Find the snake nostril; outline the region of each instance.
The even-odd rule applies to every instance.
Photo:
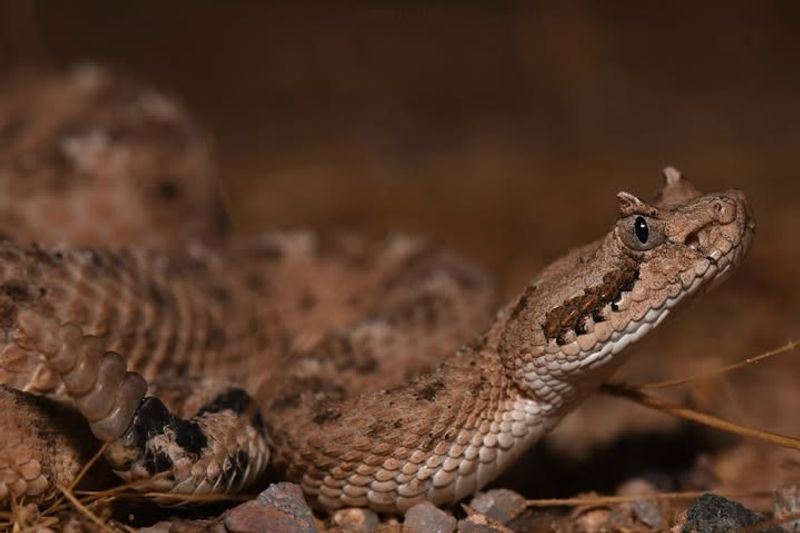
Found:
[[[719,199],[715,200],[712,207],[715,218],[720,222],[724,224],[732,222],[736,216],[736,205],[734,201],[723,199]]]
[[[684,244],[690,248],[697,251],[701,251],[700,242],[698,235],[698,231],[694,231],[689,233],[684,240]]]
[[[719,199],[714,202],[712,209],[713,208],[714,215],[719,221],[723,221],[726,217],[727,212],[730,210],[726,202],[720,199]]]

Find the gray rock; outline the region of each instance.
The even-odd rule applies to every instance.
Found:
[[[349,508],[336,511],[331,518],[332,523],[343,531],[358,533],[371,533],[377,529],[379,525],[379,519],[375,512],[368,509],[356,508]]]
[[[527,506],[525,498],[515,492],[505,489],[496,489],[484,493],[480,493],[475,496],[469,504],[472,509],[494,520],[503,524],[508,524],[515,518],[525,511]]]
[[[707,493],[698,498],[686,512],[686,520],[681,533],[722,533],[745,528],[749,531],[757,531],[761,533],[782,533],[782,529],[778,527],[768,527],[756,530],[749,527],[758,524],[766,519],[762,516],[748,509],[739,503],[713,494]]]
[[[257,498],[240,505],[226,513],[224,519],[224,524],[229,533],[317,533],[312,513],[305,501],[301,489],[297,484],[285,483],[275,483],[259,494]]]
[[[636,501],[631,504],[631,508],[634,516],[641,522],[655,530],[661,530],[666,529],[660,507],[651,501],[642,500],[640,501]]]
[[[451,515],[439,509],[428,501],[414,506],[407,511],[404,518],[403,533],[452,533],[456,527],[456,519]]]

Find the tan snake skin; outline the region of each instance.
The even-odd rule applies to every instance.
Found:
[[[304,232],[276,234],[214,248],[193,244],[170,250],[45,247],[17,242],[0,242],[0,409],[0,500],[52,498],[56,484],[69,484],[91,451],[87,434],[109,442],[105,458],[117,474],[143,490],[196,494],[241,491],[264,470],[270,457],[287,478],[301,483],[311,504],[326,509],[357,505],[397,514],[424,500],[445,505],[478,490],[511,464],[624,361],[623,349],[659,324],[688,297],[724,279],[741,260],[750,244],[755,223],[741,191],[701,195],[674,169],[666,169],[664,189],[652,204],[627,193],[618,194],[619,218],[606,236],[564,255],[532,280],[524,292],[487,321],[493,298],[485,276],[462,260],[413,238],[395,237],[370,241],[344,236],[323,239]],[[459,344],[463,347],[439,366],[438,361]]]

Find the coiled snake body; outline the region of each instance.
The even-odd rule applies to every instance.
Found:
[[[425,499],[443,505],[476,491],[499,474],[593,390],[624,360],[623,349],[650,331],[688,297],[724,278],[740,261],[750,244],[754,224],[745,196],[737,190],[702,195],[673,169],[666,169],[664,188],[652,204],[620,192],[618,219],[604,238],[565,254],[533,279],[523,293],[487,320],[493,297],[483,274],[460,259],[411,238],[395,237],[370,242],[349,237],[322,239],[306,233],[276,234],[220,247],[192,245],[178,251],[47,248],[15,242],[0,242],[0,434],[0,503],[15,498],[44,499],[52,496],[56,485],[70,483],[86,459],[88,431],[109,444],[104,456],[116,473],[139,490],[192,494],[234,492],[249,486],[271,459],[288,479],[300,482],[311,504],[328,509],[358,505],[396,514]],[[439,365],[439,360],[460,344],[461,348]]]

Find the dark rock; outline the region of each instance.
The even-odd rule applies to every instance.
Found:
[[[739,503],[713,494],[707,493],[698,498],[686,512],[686,520],[681,533],[723,533],[755,525],[765,520],[762,516],[748,509]],[[778,527],[767,527],[760,529],[748,529],[748,531],[763,533],[782,533],[782,529]]]
[[[305,501],[300,486],[290,483],[275,483],[258,495],[257,499],[246,502],[227,512],[224,518],[224,525],[230,533],[317,533],[312,513]]]
[[[456,527],[456,519],[451,515],[439,509],[429,502],[425,502],[412,507],[406,512],[404,521],[403,530],[404,533],[452,533]]]

